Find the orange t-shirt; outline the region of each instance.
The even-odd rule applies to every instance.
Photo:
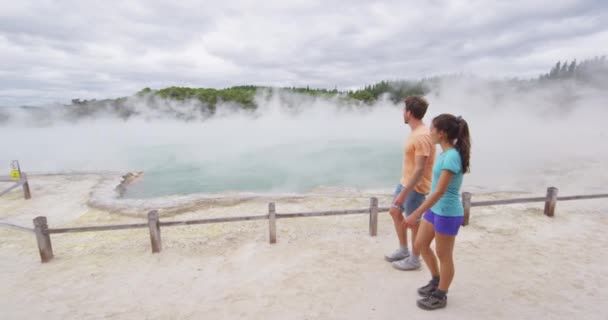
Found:
[[[426,126],[422,125],[410,133],[404,144],[404,151],[402,172],[402,176],[400,181],[401,185],[406,186],[414,173],[416,156],[427,156],[426,164],[422,175],[418,183],[415,185],[414,190],[419,193],[426,194],[430,193],[432,178],[432,170],[435,158],[435,147],[432,142],[430,136],[430,129]]]

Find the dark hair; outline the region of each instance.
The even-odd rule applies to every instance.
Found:
[[[423,118],[427,110],[429,104],[423,97],[417,96],[409,96],[404,99],[405,105],[405,110],[411,112],[414,117],[420,120]]]
[[[452,142],[455,140],[454,146],[461,156],[463,173],[466,173],[470,171],[470,160],[471,144],[469,130],[467,122],[459,116],[457,117],[450,114],[441,114],[433,119],[432,123],[434,128],[447,134],[447,138]]]

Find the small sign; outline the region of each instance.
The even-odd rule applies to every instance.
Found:
[[[12,179],[19,180],[21,177],[21,173],[18,161],[14,160],[16,161],[12,161],[10,167],[11,168],[10,172],[10,176]]]

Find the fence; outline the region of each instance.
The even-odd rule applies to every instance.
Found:
[[[49,228],[46,217],[42,216],[34,218],[34,229],[21,228],[35,233],[42,263],[50,261],[54,257],[50,234],[72,233],[145,228],[149,228],[152,252],[157,253],[162,250],[161,227],[246,221],[261,220],[268,220],[269,243],[276,243],[277,239],[276,226],[276,220],[287,218],[363,214],[369,214],[369,233],[372,237],[377,235],[378,219],[378,212],[389,211],[390,207],[378,207],[378,198],[372,197],[368,208],[360,209],[313,212],[277,213],[274,202],[268,204],[268,214],[253,216],[245,216],[161,222],[157,210],[149,211],[147,223],[62,228]],[[472,202],[472,194],[467,192],[462,194],[462,199],[465,217],[462,225],[469,225],[470,213],[472,207],[503,205],[522,203],[545,202],[544,214],[549,217],[553,217],[557,201],[562,201],[603,198],[608,198],[608,194],[584,195],[557,197],[558,189],[550,186],[545,197],[522,198]]]
[[[5,182],[13,183],[14,184],[8,187],[3,190],[0,190],[0,197],[19,187],[23,187],[24,197],[26,199],[31,199],[31,194],[29,184],[26,173],[21,171],[19,164],[17,160],[11,162],[11,176],[0,176],[0,183]]]

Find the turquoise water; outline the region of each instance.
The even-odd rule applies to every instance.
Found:
[[[241,193],[306,193],[320,187],[354,188],[363,190],[379,188],[392,188],[399,180],[401,169],[401,152],[399,144],[346,141],[332,141],[320,146],[318,142],[307,144],[298,143],[296,147],[289,145],[281,145],[230,154],[219,155],[215,158],[190,161],[183,149],[173,146],[173,152],[165,156],[163,163],[146,170],[143,177],[128,187],[124,197],[130,198],[147,198],[170,195],[185,195],[194,193],[219,194],[236,192]]]

